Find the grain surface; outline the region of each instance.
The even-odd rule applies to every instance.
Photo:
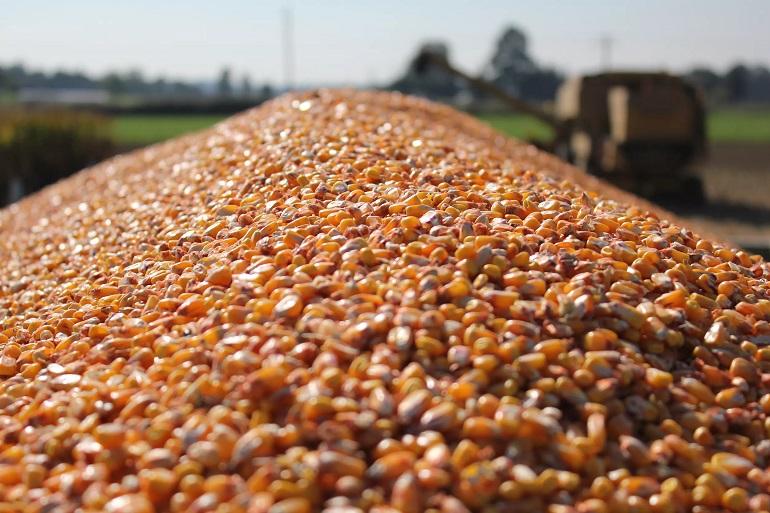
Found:
[[[769,511],[770,505],[770,307],[767,266],[760,258],[699,236],[643,202],[582,175],[551,157],[501,136],[467,116],[429,102],[387,93],[325,91],[285,96],[206,131],[107,161],[0,211],[0,511],[144,513],[178,512],[257,513],[437,513],[543,511],[547,513]]]

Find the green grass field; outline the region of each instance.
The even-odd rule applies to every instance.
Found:
[[[714,142],[737,142],[770,143],[770,109],[756,109],[752,110],[732,108],[719,110],[709,113],[707,120],[707,130],[709,141]],[[500,131],[514,137],[526,139],[534,138],[543,139],[548,139],[552,134],[550,127],[531,117],[511,115],[487,115],[480,118]]]
[[[770,142],[770,109],[724,109],[710,113],[708,117],[708,131],[709,139],[716,142],[760,142],[765,143]]]
[[[534,139],[549,140],[553,135],[553,130],[549,126],[533,117],[527,116],[508,114],[493,114],[491,115],[480,115],[480,119],[490,125],[497,130],[510,136],[522,139]]]
[[[140,146],[171,138],[181,134],[205,128],[221,120],[224,116],[208,115],[121,115],[113,119],[112,133],[117,143],[123,146]],[[713,142],[743,142],[770,143],[770,109],[724,109],[710,113],[708,117],[708,128],[709,140]],[[552,134],[551,128],[532,117],[508,114],[479,116],[482,120],[505,134],[522,139],[549,139]]]
[[[112,134],[116,142],[122,146],[141,146],[172,138],[182,134],[206,128],[221,120],[224,116],[210,115],[120,115],[112,119]]]

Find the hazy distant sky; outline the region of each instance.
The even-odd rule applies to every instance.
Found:
[[[604,34],[613,38],[612,57],[614,67],[664,68],[676,71],[703,63],[721,70],[735,61],[770,64],[770,0],[629,0],[445,1],[331,0],[299,1],[136,0],[132,1],[90,0],[0,0],[0,63],[23,62],[31,67],[46,69],[64,68],[95,73],[139,68],[149,76],[161,75],[189,79],[212,79],[223,66],[232,67],[236,77],[247,71],[255,84],[265,81],[281,84],[284,76],[281,22],[283,8],[293,11],[296,83],[367,83],[390,80],[400,73],[420,42],[427,40],[443,40],[450,44],[452,60],[470,71],[478,71],[490,55],[503,26],[515,23],[529,35],[531,52],[537,61],[572,72],[596,69],[599,63],[599,38]]]

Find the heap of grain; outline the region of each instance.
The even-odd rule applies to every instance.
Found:
[[[385,513],[546,511],[550,513],[764,511],[770,509],[770,308],[767,265],[759,258],[697,236],[606,190],[603,196],[584,191],[565,165],[524,145],[504,139],[468,117],[422,100],[381,93],[326,92],[284,97],[206,132],[103,163],[4,211],[0,217],[0,498],[11,511],[50,512]]]

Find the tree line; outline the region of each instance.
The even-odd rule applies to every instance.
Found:
[[[270,98],[274,90],[267,84],[255,87],[247,73],[236,78],[229,68],[222,69],[215,80],[198,82],[168,79],[163,77],[149,78],[137,70],[107,73],[102,76],[94,77],[81,72],[58,71],[46,72],[30,69],[21,64],[0,66],[0,92],[15,92],[26,88],[45,89],[86,89],[103,90],[113,95],[193,97],[206,96],[249,98],[253,97]],[[566,76],[562,70],[540,64],[530,55],[527,34],[517,27],[507,27],[496,42],[490,57],[481,72],[482,76],[512,94],[527,100],[541,102],[553,99],[559,86]],[[697,67],[683,74],[686,78],[701,88],[710,103],[770,103],[770,69],[765,65],[750,65],[739,63],[722,72],[706,67]],[[413,59],[403,74],[385,88],[441,99],[450,99],[477,94],[456,78],[440,70],[418,71]],[[439,41],[426,43],[418,51],[429,50],[449,58],[450,49],[447,44]]]
[[[502,33],[495,44],[489,60],[482,69],[481,76],[510,93],[523,99],[538,102],[552,100],[566,74],[560,70],[539,63],[530,55],[526,33],[516,27],[508,27]],[[770,69],[764,65],[748,65],[739,63],[722,72],[705,67],[697,67],[684,73],[684,78],[698,86],[703,92],[707,101],[711,103],[770,103]],[[390,87],[406,93],[448,100],[456,100],[466,96],[479,96],[478,92],[470,90],[456,77],[440,69],[419,70],[416,57],[410,61],[405,71]],[[449,46],[443,42],[427,42],[418,49],[417,56],[426,50],[442,55],[451,61]]]
[[[191,97],[207,95],[216,95],[224,97],[233,97],[272,96],[272,88],[268,85],[254,86],[249,75],[244,74],[236,79],[230,68],[223,68],[214,81],[189,81],[169,79],[162,77],[152,78],[146,77],[140,70],[130,70],[123,72],[112,72],[96,77],[81,72],[60,70],[47,72],[31,69],[22,64],[0,65],[0,91],[14,93],[24,89],[70,89],[103,90],[114,96],[126,95],[147,96],[174,96]]]

